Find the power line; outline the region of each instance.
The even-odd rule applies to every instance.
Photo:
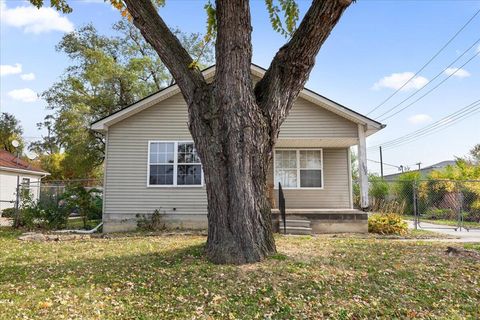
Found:
[[[433,123],[415,131],[398,138],[370,147],[371,148],[376,148],[380,146],[387,146],[417,135],[433,129],[440,126],[445,125],[454,120],[459,116],[475,108],[478,103],[480,103],[480,99],[479,99],[460,109],[452,113]]]
[[[460,55],[445,68],[440,72],[436,75],[424,85],[406,98],[399,103],[394,106],[383,113],[379,116],[377,117],[379,118],[386,114],[395,109],[414,96],[430,84],[449,69],[451,67],[469,51],[473,48],[480,42],[480,38],[479,38],[468,48]],[[456,72],[460,70],[460,68],[459,68],[453,72],[450,76],[453,76]],[[445,79],[442,83],[446,81]]]
[[[381,119],[380,120],[380,121],[384,121],[392,117],[413,105],[435,90],[446,81],[454,75],[465,66],[480,54],[479,50],[477,53],[468,60],[462,65],[435,86],[424,94],[406,106],[402,108],[394,113],[388,116]],[[380,116],[380,117],[391,111],[393,109],[391,109],[381,115]]]
[[[480,111],[480,99],[479,99],[449,115],[448,115],[434,123],[398,138],[394,139],[378,145],[369,148],[376,148],[380,146],[386,149],[394,147],[407,142],[410,142],[424,136],[438,131],[451,126],[452,125],[479,111]]]
[[[412,80],[430,64],[448,45],[467,27],[480,12],[480,9],[475,12],[475,13],[445,44],[441,47],[439,51],[436,53],[410,78],[399,88],[373,109],[366,114],[369,115],[387,102],[401,90]]]
[[[402,166],[399,166],[383,162],[383,165],[385,165],[397,168],[398,169]],[[371,159],[366,159],[369,161],[376,163],[381,164],[381,162]]]
[[[467,118],[469,118],[469,116],[472,116],[477,113],[480,112],[480,107],[459,118],[454,121],[450,122],[445,126],[437,128],[436,129],[431,131],[410,139],[409,141],[405,141],[397,144],[385,147],[385,149],[391,149],[417,140],[425,136],[432,135],[430,134],[436,133],[445,129]],[[477,105],[480,106],[480,104]]]

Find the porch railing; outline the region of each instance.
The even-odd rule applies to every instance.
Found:
[[[279,193],[279,209],[281,216],[281,217],[283,224],[284,234],[286,234],[286,216],[285,199],[281,184],[279,181],[278,185]]]

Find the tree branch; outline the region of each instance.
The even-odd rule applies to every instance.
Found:
[[[247,88],[251,88],[251,71],[250,71],[252,52],[251,35],[252,28],[251,23],[249,0],[216,0],[217,33],[216,46],[216,72],[215,81],[221,88],[234,88],[239,89],[237,91]],[[232,92],[223,94],[228,94],[231,98]],[[234,94],[241,94],[237,92]]]
[[[171,31],[159,15],[151,0],[125,0],[128,10],[133,19],[133,23],[140,31],[147,41],[156,51],[162,61],[171,73],[176,82],[179,86],[188,104],[193,101],[194,93],[197,88],[203,87],[206,83],[200,71],[196,68],[190,68],[193,60],[177,38]]]
[[[352,0],[314,0],[298,28],[288,43],[279,49],[262,79],[255,87],[255,95],[258,103],[270,123],[272,142],[276,140],[281,125],[307,80],[315,62],[315,58],[323,44],[347,7],[351,4]]]

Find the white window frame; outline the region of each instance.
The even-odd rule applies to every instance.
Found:
[[[323,190],[325,186],[324,175],[324,165],[323,148],[275,148],[273,154],[273,171],[274,189],[278,189],[278,182],[276,176],[276,151],[296,151],[297,163],[297,187],[286,187],[282,186],[282,189],[293,190]],[[300,151],[320,151],[320,156],[321,164],[320,168],[321,172],[321,181],[322,187],[301,187],[301,180],[300,182],[301,177],[300,172],[302,168],[300,166]],[[319,170],[317,169],[307,169],[303,168],[303,170]]]
[[[187,143],[195,144],[193,141],[176,141],[154,140],[149,140],[148,143],[147,166],[147,175],[146,179],[148,188],[193,188],[204,187],[204,177],[203,166],[200,161],[201,173],[201,184],[195,185],[178,185],[177,182],[178,160],[178,144]],[[169,185],[150,184],[150,152],[152,143],[174,143],[174,162],[170,164],[164,164],[167,165],[173,165],[173,184]],[[190,165],[199,165],[196,163],[194,164],[187,164]],[[184,163],[180,163],[180,165],[184,165]]]

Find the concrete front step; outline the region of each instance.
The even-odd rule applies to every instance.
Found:
[[[312,233],[312,228],[302,227],[289,227],[287,226],[286,230],[286,234],[297,235],[311,235]],[[284,234],[282,233],[284,233],[283,225],[280,229],[280,233]]]
[[[303,220],[291,219],[286,219],[286,226],[289,227],[303,227],[310,228],[310,220],[302,219]],[[280,223],[283,227],[283,223],[282,221]]]

